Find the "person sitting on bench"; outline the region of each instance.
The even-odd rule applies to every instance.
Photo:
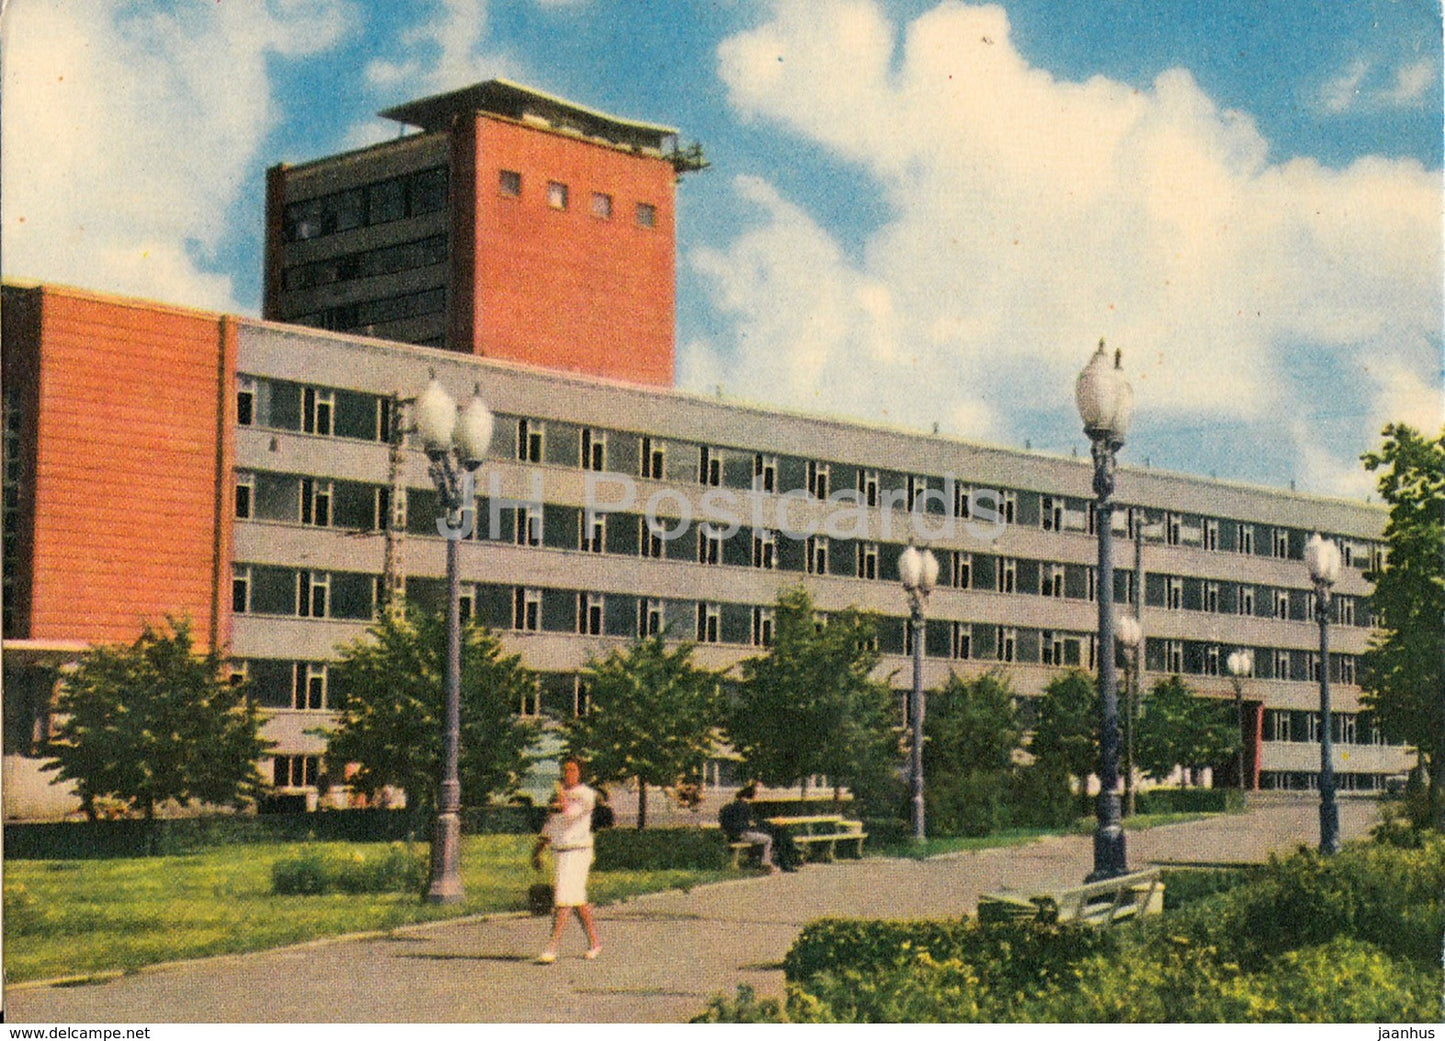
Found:
[[[734,800],[723,806],[719,813],[719,822],[729,842],[748,842],[760,847],[760,864],[772,874],[779,870],[772,860],[773,837],[757,818],[752,802],[757,793],[757,784],[753,781],[736,792]]]

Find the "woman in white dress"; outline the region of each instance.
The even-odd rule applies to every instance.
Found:
[[[550,943],[536,959],[541,965],[556,962],[559,943],[570,911],[575,911],[588,937],[589,947],[584,957],[595,960],[602,948],[586,893],[587,875],[593,859],[592,813],[596,803],[596,792],[581,782],[581,769],[577,760],[569,759],[562,764],[562,784],[552,805],[552,811],[534,850],[534,863],[544,847],[550,846],[554,855],[554,924]]]

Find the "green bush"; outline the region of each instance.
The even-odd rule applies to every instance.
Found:
[[[935,833],[943,835],[983,836],[1008,827],[1011,819],[1008,797],[1009,774],[1005,771],[969,771],[953,778],[946,783],[930,784],[926,790],[928,820]]]
[[[1072,793],[1067,775],[1039,764],[1013,771],[1009,786],[1009,805],[1012,824],[1016,827],[1054,828],[1069,825],[1076,819],[1079,811],[1079,799]]]
[[[695,1023],[777,1023],[790,1022],[776,999],[758,1000],[752,986],[739,984],[733,1000],[719,995],[710,1000],[704,1011],[689,1022]]]
[[[276,860],[272,868],[272,889],[277,895],[317,895],[336,892],[349,893],[420,892],[428,880],[429,868],[426,849],[394,842],[383,851],[375,852],[356,850],[344,851],[315,848]]]
[[[709,870],[726,868],[731,860],[726,841],[718,828],[679,827],[653,829],[613,828],[600,831],[594,837],[595,851],[594,871],[687,869]]]
[[[1161,879],[1165,888],[1165,910],[1173,910],[1190,905],[1206,897],[1231,890],[1251,878],[1252,871],[1249,867],[1225,868],[1169,868],[1161,871]]]

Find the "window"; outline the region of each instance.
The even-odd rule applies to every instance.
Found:
[[[716,565],[721,563],[722,547],[722,533],[709,524],[701,524],[698,529],[698,562],[703,564]]]
[[[1354,566],[1354,554],[1355,546],[1353,542],[1341,538],[1335,540],[1340,552],[1343,566]]]
[[[1248,616],[1253,616],[1255,609],[1255,590],[1253,586],[1243,585],[1239,588],[1238,601],[1238,614]]]
[[[1243,522],[1239,522],[1237,526],[1237,542],[1238,552],[1242,554],[1254,554],[1254,525]]]
[[[584,510],[580,517],[581,531],[579,546],[582,552],[599,553],[605,552],[606,514],[599,513],[589,516],[588,512]]]
[[[302,524],[320,527],[330,526],[330,509],[334,494],[333,482],[303,477],[301,481],[301,520]]]
[[[1220,676],[1220,647],[1215,644],[1208,644],[1205,649],[1204,674],[1208,676]]]
[[[1337,597],[1339,617],[1339,624],[1349,626],[1355,625],[1355,601],[1353,597]]]
[[[297,614],[301,617],[323,618],[327,617],[330,582],[330,573],[304,570],[298,573]]]
[[[928,480],[925,476],[909,475],[907,479],[906,492],[906,512],[923,511],[922,501],[928,486]]]
[[[1217,613],[1219,609],[1219,599],[1220,591],[1219,582],[1206,582],[1204,589],[1204,611],[1212,613]]]
[[[997,590],[1002,593],[1013,593],[1015,589],[1017,562],[1014,558],[1000,557],[997,562]]]
[[[514,507],[514,543],[521,546],[540,547],[543,542],[543,514],[542,507],[535,505]]]
[[[1089,602],[1095,602],[1097,595],[1097,575],[1094,567],[1091,566],[1086,569],[1086,597]]]
[[[771,571],[776,565],[776,532],[764,529],[755,529],[753,536],[753,567]]]
[[[878,558],[879,548],[876,543],[859,543],[858,548],[858,562],[857,571],[858,577],[871,580],[878,578]]]
[[[255,421],[255,382],[248,378],[240,378],[237,393],[237,420],[239,426],[251,426]]]
[[[534,463],[541,463],[543,459],[545,425],[538,421],[523,418],[518,420],[517,454],[518,461]]]
[[[860,470],[858,474],[858,488],[861,504],[870,507],[877,507],[879,502],[879,477],[877,471],[869,470]]]
[[[961,622],[954,622],[952,628],[952,658],[960,660],[967,660],[971,654],[971,641],[972,633],[970,624]]]
[[[1016,492],[1009,490],[1001,490],[1001,510],[1005,524],[1011,524],[1015,523],[1016,504]]]
[[[754,456],[754,471],[753,490],[766,493],[776,493],[776,476],[778,463],[776,456],[766,455],[759,453]]]
[[[1283,620],[1289,618],[1289,594],[1287,590],[1275,589],[1273,596],[1274,607],[1273,614],[1274,618]]]
[[[1320,659],[1318,654],[1312,652],[1307,654],[1306,658],[1307,662],[1307,673],[1309,681],[1314,683],[1318,683],[1320,679]]]
[[[541,590],[518,587],[514,591],[513,616],[512,628],[517,631],[536,632],[540,630],[540,619],[542,600]]]
[[[605,220],[611,219],[613,203],[612,196],[604,193],[594,192],[591,196],[591,212],[594,217]]]
[[[1171,512],[1165,515],[1165,539],[1167,545],[1176,546],[1181,543],[1181,519],[1179,515]]]
[[[1286,559],[1289,555],[1289,533],[1287,529],[1275,528],[1273,535],[1273,557],[1280,559]]]
[[[508,170],[499,170],[499,191],[501,195],[514,198],[520,196],[522,189],[522,176],[520,172]]]
[[[1290,714],[1288,710],[1268,709],[1265,713],[1264,741],[1286,742],[1290,741]]]
[[[1063,528],[1063,505],[1062,500],[1046,496],[1042,498],[1041,523],[1043,530],[1060,532]]]
[[[248,613],[250,608],[251,569],[249,565],[233,565],[233,596],[232,607],[233,613],[241,614]]]
[[[1273,666],[1272,675],[1275,680],[1288,680],[1290,676],[1290,656],[1288,650],[1276,649],[1273,652]]]
[[[953,587],[960,589],[967,589],[970,585],[972,560],[969,552],[958,552],[954,557],[952,583]]]
[[[1215,519],[1207,519],[1204,521],[1203,534],[1203,549],[1214,551],[1218,549],[1219,522]]]
[[[972,515],[970,502],[971,488],[961,483],[955,484],[953,513],[955,517],[968,518]]]
[[[660,480],[664,479],[665,469],[665,449],[662,442],[656,441],[649,437],[643,437],[641,441],[640,462],[642,478]]]
[[[574,716],[581,717],[589,714],[591,706],[591,687],[578,676],[575,680],[573,712]]]
[[[697,643],[717,643],[719,639],[720,615],[720,608],[718,604],[704,603],[699,603],[697,609]]]
[[[1165,640],[1165,672],[1178,674],[1183,672],[1183,643],[1178,640]]]
[[[1041,655],[1043,664],[1048,665],[1058,666],[1063,664],[1063,640],[1062,635],[1051,631],[1044,631],[1041,636]]]
[[[254,473],[238,473],[236,477],[235,500],[235,518],[240,519],[249,519],[252,515],[252,505],[254,493],[255,479]]]
[[[518,714],[524,717],[537,717],[541,715],[542,709],[542,700],[540,684],[532,684],[524,687],[520,695]]]
[[[580,465],[582,469],[600,472],[605,471],[606,445],[606,432],[595,431],[589,428],[583,428],[581,435]]]
[[[549,180],[547,188],[547,199],[549,207],[559,210],[566,210],[568,205],[568,188],[566,184]]]
[[[829,542],[827,536],[811,536],[806,543],[806,569],[808,574],[827,575]]]
[[[314,787],[320,775],[320,758],[315,756],[289,755],[291,756],[278,756],[273,759],[273,784],[276,789]]]
[[[1063,564],[1050,564],[1045,574],[1044,580],[1043,595],[1054,598],[1064,598],[1065,568]]]
[[[583,635],[602,636],[604,631],[604,613],[605,599],[602,593],[578,593],[578,632]]]
[[[997,660],[1001,662],[1014,662],[1017,634],[1014,628],[1002,628],[1000,634],[997,649]]]
[[[324,390],[308,387],[303,390],[303,429],[304,433],[329,436],[331,432],[331,424],[334,407],[334,393],[329,390]]]
[[[828,489],[830,469],[828,464],[809,460],[807,468],[808,493],[819,501],[828,498]]]
[[[638,226],[646,228],[653,228],[656,224],[656,208],[653,204],[645,203],[638,203],[636,207],[636,222]]]
[[[639,602],[639,612],[638,625],[639,637],[644,638],[660,635],[665,627],[665,606],[664,601],[657,599],[644,599]]]
[[[775,609],[766,607],[753,607],[753,613],[752,642],[754,646],[765,647],[771,646],[775,621]]]
[[[649,518],[642,518],[643,534],[641,545],[641,555],[648,558],[661,559],[665,558],[665,543],[661,529],[653,526]]]
[[[1305,714],[1307,731],[1306,740],[1311,743],[1316,743],[1320,740],[1321,722],[1321,718],[1319,712],[1309,712]]]
[[[699,453],[699,483],[707,486],[720,487],[722,483],[722,454],[720,450],[701,445]]]
[[[293,693],[293,707],[300,710],[320,711],[326,709],[327,664],[297,661],[295,665]]]
[[[1172,610],[1180,610],[1182,606],[1183,578],[1171,576],[1166,579],[1166,608]]]
[[[1356,713],[1341,713],[1333,716],[1338,721],[1339,733],[1339,742],[1345,744],[1357,744],[1358,727]]]

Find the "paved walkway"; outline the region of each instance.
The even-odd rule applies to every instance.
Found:
[[[558,964],[538,967],[529,960],[546,940],[547,920],[512,915],[410,928],[385,938],[337,941],[180,964],[82,987],[19,986],[5,992],[7,1022],[679,1022],[698,1013],[710,997],[749,982],[762,994],[782,994],[780,960],[803,925],[821,916],[940,917],[972,912],[980,893],[1006,888],[1022,891],[1080,882],[1092,866],[1091,836],[1048,838],[1027,846],[948,855],[921,862],[879,859],[806,866],[797,874],[752,877],[681,892],[655,894],[598,910],[605,949],[598,961],[584,961],[581,929],[574,922]],[[1128,833],[1129,864],[1139,866],[1156,861],[1248,862],[1318,840],[1317,802],[1307,798],[1260,795],[1248,814]],[[1347,839],[1365,834],[1378,812],[1373,802],[1344,800],[1341,805],[1342,832]]]

